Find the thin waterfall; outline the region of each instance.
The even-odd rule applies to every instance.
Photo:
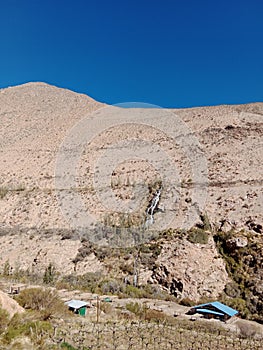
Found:
[[[154,222],[154,217],[153,217],[155,209],[156,209],[160,200],[161,192],[162,189],[161,188],[157,190],[154,195],[153,198],[146,211],[146,218],[145,227],[149,227],[148,226],[153,224]]]

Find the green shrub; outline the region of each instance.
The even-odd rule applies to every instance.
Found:
[[[211,231],[212,229],[212,225],[211,227],[210,221],[207,214],[208,213],[204,213],[200,215],[203,225],[203,229],[206,230]]]
[[[142,298],[146,297],[146,293],[143,288],[139,288],[131,285],[127,285],[124,291],[124,293],[126,297],[137,298]]]
[[[36,338],[44,337],[44,334],[48,334],[52,329],[52,327],[50,323],[46,321],[28,321],[22,322],[22,319],[20,323],[10,324],[5,332],[3,337],[5,342],[9,343],[18,337],[22,336],[26,336],[30,337],[34,342],[36,342],[40,340]]]
[[[2,309],[0,304],[0,335],[3,332],[9,321],[9,315],[6,310]]]
[[[63,349],[70,350],[76,350],[78,349],[74,347],[66,342],[64,342],[59,346]]]
[[[0,187],[0,199],[3,199],[6,195],[8,193],[8,189],[5,187]]]
[[[126,309],[131,312],[135,314],[137,316],[142,316],[143,312],[144,312],[143,305],[139,304],[141,303],[135,302],[131,302],[126,304]]]
[[[21,291],[19,295],[16,297],[16,301],[23,307],[26,309],[33,310],[39,312],[44,320],[46,320],[54,316],[64,314],[67,312],[67,309],[63,302],[60,300],[56,291],[50,289],[38,288],[29,288]]]
[[[2,274],[3,274],[4,277],[8,277],[10,275],[11,267],[9,261],[10,260],[7,260],[4,265]]]
[[[83,275],[75,275],[73,274],[64,276],[57,282],[58,288],[62,288],[63,290],[63,286],[67,289],[77,289],[85,291],[89,291],[93,293],[95,293],[99,292],[99,285],[101,281],[104,276],[99,272],[89,272]]]
[[[102,293],[108,293],[115,294],[121,292],[123,289],[123,284],[116,280],[109,280],[107,281],[103,281],[100,286]]]
[[[49,263],[48,267],[45,270],[43,278],[43,283],[46,284],[51,284],[53,283],[56,276],[56,273],[55,268],[52,263]]]
[[[184,306],[190,307],[195,305],[196,304],[195,301],[194,301],[189,298],[185,298],[181,299],[179,303]]]
[[[190,230],[187,239],[192,243],[207,244],[208,242],[209,234],[205,231],[202,229],[195,228]]]
[[[227,271],[233,282],[226,286],[225,293],[222,297],[227,299],[228,302],[233,304],[233,307],[240,311],[242,317],[247,318],[254,319],[259,321],[263,321],[262,311],[263,299],[260,287],[261,283],[261,279],[258,267],[262,265],[263,260],[262,255],[262,244],[260,239],[253,235],[243,232],[238,232],[238,236],[242,235],[248,238],[248,245],[244,248],[238,248],[228,244],[229,240],[236,237],[237,233],[233,231],[230,231],[226,233],[219,231],[214,237],[219,252],[225,261]],[[227,298],[227,296],[233,297],[233,299]]]
[[[246,302],[244,299],[240,298],[225,298],[224,301],[225,304],[239,311],[239,314],[244,318],[248,317],[249,311],[247,307]]]
[[[150,309],[146,308],[148,309],[145,309],[144,314],[143,316],[145,320],[150,321],[165,321],[170,318],[169,317],[168,315],[161,311]]]

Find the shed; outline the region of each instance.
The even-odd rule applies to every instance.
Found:
[[[106,297],[101,301],[106,302],[112,302],[112,299],[110,297]]]
[[[188,314],[192,315],[196,313],[202,314],[205,318],[217,318],[223,321],[226,321],[232,317],[237,315],[239,312],[236,310],[228,306],[221,303],[222,302],[214,301],[216,302],[212,302],[198,305],[193,307],[189,310]]]
[[[79,300],[71,300],[64,303],[68,306],[68,307],[70,311],[74,311],[73,312],[82,316],[85,316],[87,311],[87,306],[90,306],[88,302],[83,301]]]

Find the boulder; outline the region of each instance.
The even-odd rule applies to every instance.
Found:
[[[227,240],[226,243],[227,247],[231,249],[234,249],[246,247],[248,244],[248,240],[247,238],[242,236],[238,236]]]

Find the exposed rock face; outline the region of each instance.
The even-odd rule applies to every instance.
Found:
[[[161,253],[158,258],[156,263],[157,267],[152,274],[151,281],[160,284],[176,297],[183,298],[187,297],[197,301],[203,296],[215,298],[222,292],[226,284],[229,280],[223,260],[219,256],[212,238],[211,237],[208,244],[195,244],[191,243],[186,240],[179,242],[170,242],[164,245]]]
[[[11,319],[12,316],[17,313],[19,314],[24,312],[24,310],[15,300],[11,298],[5,293],[0,290],[0,307],[7,311]]]

